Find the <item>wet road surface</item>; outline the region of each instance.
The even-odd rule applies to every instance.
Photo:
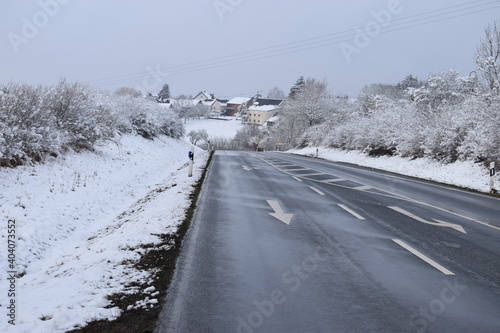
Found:
[[[496,332],[500,332],[500,199],[494,198],[411,178],[344,164],[278,153],[228,152],[218,151],[214,156],[206,178],[190,230],[186,236],[176,272],[156,332]]]

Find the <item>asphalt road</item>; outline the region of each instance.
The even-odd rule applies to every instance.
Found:
[[[156,332],[444,332],[500,332],[500,199],[419,180],[350,165],[278,153],[229,152],[217,151],[214,156],[205,181],[191,228],[186,237],[176,271]]]

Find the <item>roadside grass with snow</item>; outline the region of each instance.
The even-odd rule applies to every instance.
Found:
[[[185,142],[165,137],[147,140],[137,136],[125,135],[115,144],[106,144],[92,152],[69,154],[45,163],[11,169],[0,168],[0,236],[2,247],[0,251],[0,332],[63,332],[84,326],[91,321],[116,318],[124,311],[111,303],[109,296],[116,294],[139,294],[138,301],[128,309],[154,307],[158,302],[158,293],[153,286],[155,271],[138,269],[135,265],[156,243],[167,248],[160,235],[173,234],[184,219],[191,201],[190,196],[208,156],[206,152],[197,149],[194,177],[187,177],[187,155],[190,145]],[[16,220],[16,297],[8,297],[7,264],[7,220]],[[7,304],[13,299],[16,303],[15,327],[9,323]]]
[[[449,164],[445,164],[438,161],[425,158],[411,159],[398,156],[389,156],[371,157],[358,151],[348,151],[323,147],[307,147],[300,149],[293,149],[286,152],[289,153],[311,156],[316,156],[316,149],[318,153],[317,157],[332,161],[345,162],[392,172],[400,174],[457,186],[482,192],[489,192],[489,171],[487,167],[480,163],[475,163],[471,161],[459,161]],[[495,184],[499,184],[498,174]]]

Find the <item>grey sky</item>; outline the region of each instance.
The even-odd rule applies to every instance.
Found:
[[[41,0],[35,1],[3,0],[0,5],[0,64],[0,82],[4,83],[10,80],[32,83],[55,83],[61,76],[111,90],[124,86],[134,87],[157,94],[164,82],[169,83],[172,94],[195,94],[203,89],[221,96],[251,95],[260,90],[264,95],[276,85],[286,92],[299,76],[326,79],[332,92],[356,96],[364,85],[372,83],[396,83],[410,73],[424,80],[429,74],[455,68],[465,76],[475,69],[474,56],[485,26],[500,18],[500,1],[444,0],[339,0],[335,1],[315,0],[141,0]],[[368,30],[370,39],[357,38],[355,29]],[[329,38],[317,39],[328,34]]]

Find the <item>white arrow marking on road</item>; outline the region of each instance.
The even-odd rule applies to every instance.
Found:
[[[267,200],[268,203],[275,212],[273,213],[268,213],[272,216],[276,218],[286,224],[289,225],[293,216],[293,214],[288,214],[284,213],[284,212],[277,201],[271,200]]]
[[[417,216],[401,208],[394,206],[389,206],[389,208],[400,213],[416,220],[423,223],[442,227],[449,227],[454,229],[465,234],[466,234],[466,232],[462,226],[460,225],[442,221],[438,220],[433,220],[437,222],[431,222]]]

